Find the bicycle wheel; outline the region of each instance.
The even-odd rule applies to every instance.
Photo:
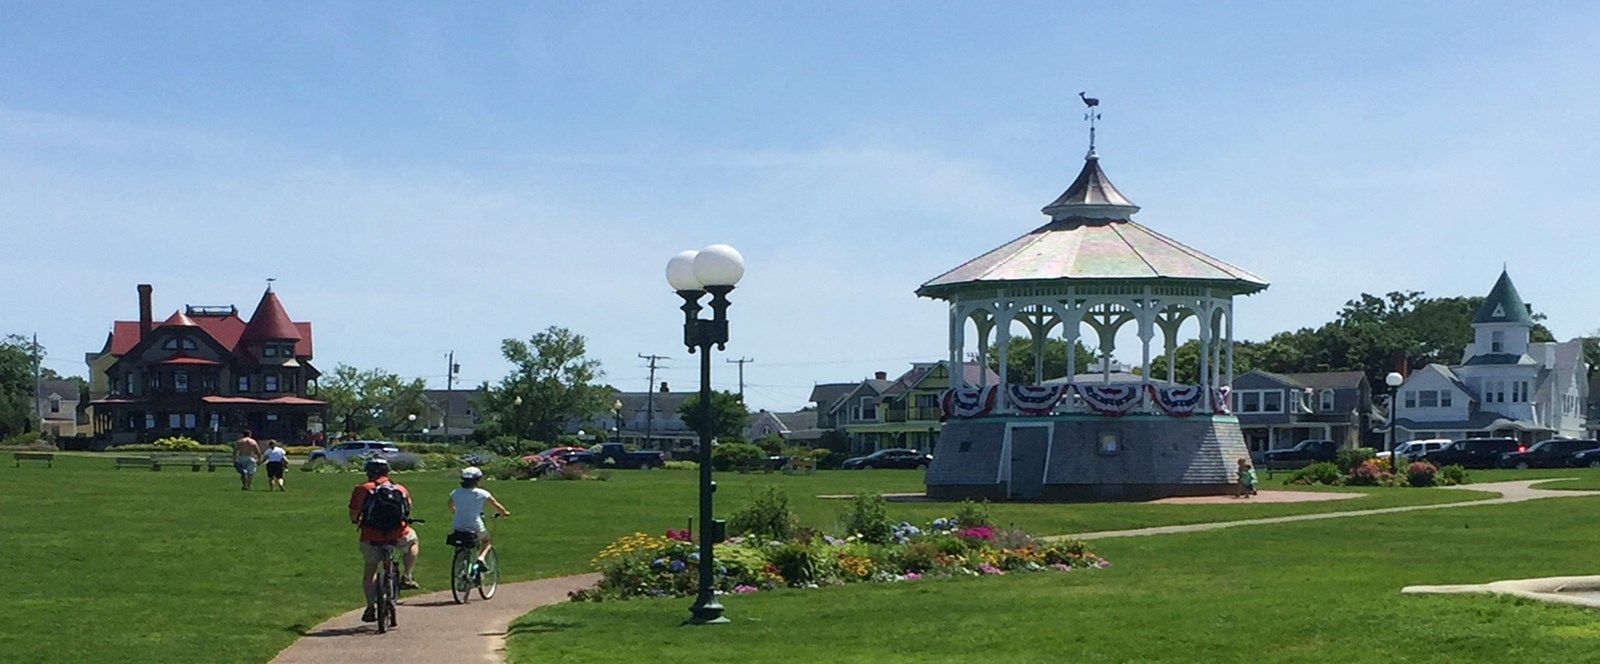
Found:
[[[392,561],[390,564],[390,572],[388,576],[390,584],[388,595],[389,607],[388,624],[392,628],[397,626],[397,606],[399,602],[400,593],[399,582],[400,574],[394,570],[395,565]]]
[[[387,632],[392,608],[389,602],[390,583],[389,576],[392,572],[390,568],[392,563],[387,562],[380,564],[376,586],[376,599],[375,603],[377,632],[381,634]]]
[[[483,568],[477,587],[479,595],[486,600],[493,597],[497,589],[499,574],[499,568],[495,549],[491,548],[485,555]]]
[[[467,602],[470,596],[472,582],[470,576],[470,565],[474,559],[471,550],[467,548],[456,547],[451,570],[451,591],[453,600],[460,605]]]

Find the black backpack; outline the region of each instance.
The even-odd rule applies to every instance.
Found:
[[[401,529],[409,518],[409,507],[404,494],[397,486],[390,482],[386,482],[371,489],[363,505],[361,525],[381,531],[391,531]]]

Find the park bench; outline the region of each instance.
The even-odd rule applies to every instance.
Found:
[[[205,462],[208,472],[213,472],[219,467],[231,467],[233,463],[233,456],[226,454],[210,454],[205,457]]]
[[[120,469],[124,467],[132,467],[149,468],[153,465],[150,457],[119,456],[114,459],[116,469]]]
[[[783,474],[793,475],[798,474],[811,475],[815,473],[816,469],[816,463],[814,459],[790,459],[784,466],[782,470]]]
[[[21,461],[41,461],[47,464],[47,467],[53,467],[53,453],[31,452],[14,452],[13,456],[16,467],[20,467]]]
[[[164,466],[180,467],[185,466],[190,466],[193,472],[198,472],[204,462],[199,455],[178,453],[170,454],[157,454],[151,456],[151,471],[159,471]]]

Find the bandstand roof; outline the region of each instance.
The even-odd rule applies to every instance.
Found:
[[[1098,158],[1092,151],[1071,187],[1043,210],[1052,220],[1030,232],[924,283],[916,293],[921,296],[941,298],[962,290],[1013,284],[1040,285],[1044,282],[1077,281],[1152,281],[1167,284],[1186,283],[1224,288],[1240,295],[1264,290],[1269,282],[1251,273],[1156,232],[1129,219],[1139,209],[1111,185],[1098,164]]]

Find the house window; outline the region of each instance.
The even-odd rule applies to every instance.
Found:
[[[182,422],[181,415],[174,413],[169,414],[169,429],[180,429]]]
[[[270,413],[266,415],[266,420],[270,422],[274,422],[279,419],[278,415]]]
[[[1284,413],[1284,395],[1282,390],[1242,390],[1235,393],[1235,411],[1241,413]]]
[[[175,391],[179,393],[184,393],[188,392],[188,375],[186,371],[175,371],[173,374],[173,386]]]
[[[275,374],[268,374],[264,376],[263,386],[264,392],[278,392],[278,376]]]
[[[1418,406],[1422,408],[1434,408],[1438,407],[1438,392],[1433,390],[1421,390],[1418,394]]]
[[[192,339],[186,337],[181,340],[182,349],[186,350],[197,350],[196,342]]]
[[[124,392],[128,395],[134,395],[135,393],[136,380],[133,373],[130,373],[124,376],[125,380]]]
[[[156,423],[156,417],[154,413],[145,413],[145,430],[151,430],[155,429]]]
[[[50,413],[60,413],[61,404],[62,400],[59,396],[53,395],[49,398],[50,406]]]
[[[1319,409],[1324,412],[1328,412],[1334,410],[1335,404],[1335,392],[1330,389],[1321,390],[1320,397]]]
[[[214,432],[219,430],[220,426],[220,413],[214,412],[210,414],[210,429]]]
[[[1403,399],[1404,407],[1409,408],[1416,408],[1418,404],[1417,395],[1416,391],[1407,391],[1403,393]]]
[[[163,349],[170,350],[176,350],[179,346],[179,339],[175,337],[172,337],[165,340],[163,344]]]
[[[296,391],[296,379],[295,374],[291,373],[283,376],[282,385],[282,392],[292,393]]]
[[[877,420],[876,400],[872,397],[863,397],[860,401],[860,419],[865,420]]]
[[[1097,452],[1101,455],[1117,455],[1120,451],[1120,442],[1118,433],[1114,431],[1104,431],[1099,434]]]
[[[1272,390],[1263,392],[1262,401],[1262,412],[1267,413],[1280,413],[1284,412],[1283,396],[1283,391]]]
[[[161,387],[160,373],[149,373],[147,375],[148,393],[160,393]]]
[[[1504,331],[1494,331],[1491,335],[1491,352],[1498,353],[1504,352]]]
[[[192,413],[183,414],[183,420],[184,428],[192,430],[196,427],[196,415]]]
[[[250,377],[247,375],[242,375],[238,377],[237,386],[237,391],[241,393],[250,392]]]
[[[1440,390],[1438,400],[1439,406],[1445,408],[1451,407],[1453,398],[1451,390]]]
[[[278,346],[268,344],[263,349],[263,357],[277,357]]]

